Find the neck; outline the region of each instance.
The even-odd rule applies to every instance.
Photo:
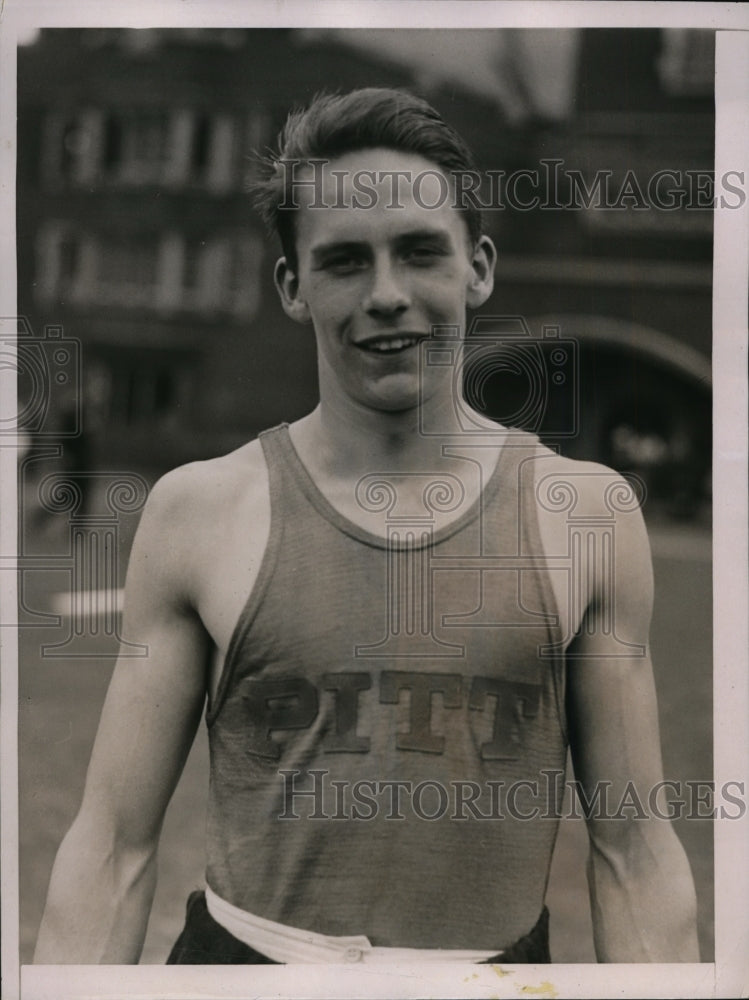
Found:
[[[292,434],[296,447],[307,464],[336,479],[354,479],[377,470],[395,472],[441,471],[447,472],[464,464],[464,459],[445,453],[445,444],[458,444],[464,435],[452,396],[448,399],[435,398],[424,403],[420,408],[397,412],[374,411],[347,401],[341,406],[336,399],[325,398],[312,413],[292,426]],[[474,418],[501,434],[499,426],[475,414]],[[439,428],[439,433],[423,433],[422,428]]]

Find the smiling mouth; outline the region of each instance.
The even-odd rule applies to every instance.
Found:
[[[391,336],[371,339],[365,342],[358,343],[356,346],[361,349],[369,352],[383,354],[393,354],[402,352],[418,344],[422,337],[414,335],[412,336]]]

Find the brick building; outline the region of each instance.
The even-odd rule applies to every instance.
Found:
[[[500,250],[496,292],[483,311],[509,345],[481,384],[483,406],[496,417],[536,427],[571,454],[600,459],[646,477],[652,494],[693,513],[707,493],[710,448],[711,212],[713,146],[712,33],[695,31],[583,30],[567,33],[567,96],[553,103],[555,84],[533,32],[496,33],[496,64],[491,59],[492,38],[480,38],[484,70],[496,67],[498,88],[434,70],[387,45],[361,47],[362,34],[350,31],[45,29],[34,43],[19,50],[19,149],[18,172],[19,306],[37,338],[51,324],[82,343],[84,453],[93,467],[136,468],[154,476],[187,459],[217,454],[280,419],[296,419],[316,403],[313,338],[282,315],[270,280],[277,249],[264,232],[246,194],[256,168],[252,152],[271,143],[289,108],[321,89],[374,85],[407,86],[425,95],[467,138],[483,171],[495,170],[497,200],[485,217]],[[555,371],[544,330],[575,344]],[[63,423],[63,404],[53,393],[50,419]],[[487,32],[466,31],[460,41],[468,48]],[[653,206],[654,193],[675,203]],[[531,363],[511,359],[518,349]],[[662,173],[657,191],[649,182]]]

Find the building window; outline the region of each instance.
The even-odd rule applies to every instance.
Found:
[[[118,139],[117,158],[112,161],[112,168],[116,173],[117,179],[123,183],[136,185],[161,182],[164,176],[170,153],[169,134],[169,116],[166,112],[158,110],[128,114],[118,123]]]
[[[254,317],[259,308],[261,299],[260,269],[263,258],[263,243],[255,233],[248,233],[230,240],[229,264],[226,277],[227,304],[229,311],[239,318],[246,320]]]
[[[44,180],[49,185],[90,185],[101,183],[128,186],[161,185],[179,187],[196,185],[216,193],[226,192],[236,185],[237,138],[235,118],[227,114],[172,108],[104,112],[96,109],[86,109],[73,113],[52,112],[47,116],[43,163]]]
[[[264,251],[262,238],[253,232],[219,235],[206,234],[187,239],[179,233],[165,232],[132,238],[75,231],[66,223],[52,223],[41,231],[37,240],[36,286],[38,298],[45,301],[69,302],[81,306],[117,306],[124,309],[143,308],[162,313],[190,312],[207,317],[227,314],[242,320],[252,318],[258,311],[261,299],[260,272]]]
[[[247,190],[258,178],[260,171],[259,167],[261,155],[271,141],[271,121],[270,114],[264,110],[255,110],[248,115],[245,123],[243,139],[242,160],[242,177],[241,181],[243,190]]]
[[[42,179],[49,186],[92,183],[98,173],[103,137],[103,115],[94,109],[86,109],[74,113],[52,112],[46,117],[42,159]]]
[[[35,287],[37,297],[42,301],[55,301],[64,302],[75,297],[79,289],[85,254],[85,242],[81,235],[60,224],[51,223],[41,229],[36,239],[36,260]]]
[[[184,244],[183,264],[180,301],[183,308],[202,314],[209,314],[219,311],[221,306],[221,275],[225,266],[222,248],[215,238],[207,237],[187,239]]]
[[[253,317],[258,311],[261,299],[260,269],[263,258],[263,242],[256,233],[238,234],[189,240],[185,242],[181,302],[184,308],[206,315],[227,313],[243,320]]]
[[[219,193],[231,189],[235,181],[234,161],[235,157],[235,123],[231,116],[223,114],[217,114],[212,117],[210,124],[210,146],[208,163],[203,175],[205,184],[210,190]]]
[[[44,158],[44,177],[48,184],[87,185],[103,181],[114,181],[124,184],[160,183],[164,178],[172,147],[169,134],[170,114],[165,111],[118,113],[105,113],[98,109],[89,108],[68,114],[53,111],[47,116]]]
[[[156,307],[159,303],[157,294],[167,277],[163,263],[168,247],[168,237],[132,239],[113,238],[75,230],[65,223],[52,223],[40,231],[37,242],[36,286],[38,298],[45,301],[69,302],[76,305],[118,305],[124,307]]]
[[[211,120],[208,114],[195,114],[190,149],[190,169],[193,176],[200,177],[204,175],[209,163],[211,147]]]
[[[101,427],[163,428],[188,423],[190,402],[193,396],[194,357],[178,351],[152,350],[117,346],[103,351],[92,364],[92,373],[99,391],[98,408]]]
[[[154,306],[156,297],[157,270],[159,259],[159,248],[156,243],[140,239],[128,239],[112,240],[104,239],[99,242],[93,293],[90,297],[96,304],[116,304],[124,306]]]

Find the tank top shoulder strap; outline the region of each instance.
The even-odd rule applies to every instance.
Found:
[[[209,727],[213,724],[224,701],[232,676],[238,651],[257,613],[272,577],[281,547],[284,529],[284,521],[295,492],[286,480],[288,473],[282,457],[284,435],[288,438],[287,424],[282,424],[258,434],[258,439],[263,449],[268,476],[270,507],[270,530],[259,571],[231,635],[215,696],[209,702],[206,714],[206,721]]]
[[[530,432],[513,429],[506,431],[496,467],[483,492],[482,502],[485,509],[490,509],[492,505],[497,504],[498,527],[503,531],[526,534],[529,527],[532,535],[531,544],[538,541],[534,530],[536,526],[535,507],[534,472],[539,451],[543,449],[537,436]]]
[[[275,518],[277,528],[279,524],[279,511],[285,514],[296,513],[296,508],[304,504],[304,492],[294,460],[295,454],[291,442],[287,423],[282,423],[260,433],[258,439],[263,449],[268,473],[272,525]]]
[[[542,443],[535,433],[513,430],[507,433],[495,472],[488,485],[490,490],[502,485],[502,503],[505,507],[513,500],[524,533],[531,547],[540,551],[537,484],[543,473],[542,464],[544,459],[553,457],[555,452]]]
[[[531,558],[536,569],[535,576],[545,612],[555,621],[561,623],[560,608],[555,595],[549,570],[548,556],[541,531],[541,513],[543,506],[538,495],[538,488],[544,475],[543,464],[545,460],[554,457],[555,452],[541,442],[537,435],[527,432],[519,432],[507,439],[511,450],[504,467],[506,477],[512,476],[518,492],[515,507],[519,516],[518,533],[519,556]],[[546,654],[551,668],[558,716],[563,739],[568,743],[568,732],[565,701],[566,697],[566,663],[564,651],[560,645],[556,644],[553,648],[549,647]]]

